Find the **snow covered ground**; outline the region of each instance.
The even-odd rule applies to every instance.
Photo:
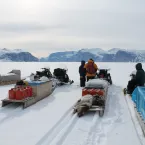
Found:
[[[133,105],[131,99],[127,96],[125,97],[122,92],[123,87],[126,87],[127,82],[129,78],[129,74],[135,69],[135,63],[97,63],[99,67],[110,67],[111,69],[110,73],[113,81],[113,85],[109,88],[107,104],[104,116],[100,118],[97,113],[91,112],[79,119],[76,115],[72,115],[72,107],[77,100],[81,97],[81,89],[79,86],[79,79],[78,68],[81,63],[60,63],[62,64],[66,64],[68,68],[68,73],[71,79],[72,79],[76,82],[70,86],[62,86],[58,88],[47,98],[40,101],[36,104],[23,110],[20,106],[16,105],[9,105],[6,107],[0,109],[0,145],[65,145],[141,145],[145,144],[143,135],[133,110]],[[38,70],[43,67],[49,66],[52,72],[55,67],[59,65],[59,63],[18,63],[0,62],[1,69],[0,74],[6,73],[16,68],[22,70],[22,77],[29,76],[31,72]],[[8,90],[14,85],[9,85],[0,87],[1,94],[0,99],[6,98]],[[143,64],[143,65],[145,69],[145,64]]]

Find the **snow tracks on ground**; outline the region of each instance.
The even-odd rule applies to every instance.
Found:
[[[135,129],[133,124],[131,118],[126,102],[122,93],[122,89],[119,87],[112,85],[109,90],[108,93],[108,98],[106,106],[105,115],[101,118],[99,117],[98,112],[89,112],[84,116],[80,118],[78,118],[76,114],[74,116],[72,113],[72,108],[69,109],[53,127],[53,128],[46,133],[37,143],[36,145],[111,145],[130,145],[128,144],[137,145],[141,145]]]
[[[109,88],[107,101],[106,108],[104,116],[100,118],[97,112],[89,112],[80,118],[76,114],[72,114],[73,111],[72,108],[74,104],[81,95],[81,89],[74,84],[68,87],[64,86],[56,89],[51,96],[28,108],[22,111],[22,109],[18,106],[13,107],[9,106],[5,108],[0,108],[0,128],[1,130],[0,137],[3,140],[0,140],[0,144],[4,144],[6,145],[19,143],[21,139],[25,142],[21,142],[20,144],[35,145],[123,145],[142,145],[139,139],[134,125],[126,102],[120,87],[113,85]],[[8,136],[13,136],[9,142],[6,138]],[[17,127],[17,128],[14,132],[14,128],[20,123],[19,127],[22,127],[22,129]],[[7,128],[9,128],[9,132],[1,133]],[[32,122],[26,126],[25,122]],[[19,131],[24,130],[21,132]]]

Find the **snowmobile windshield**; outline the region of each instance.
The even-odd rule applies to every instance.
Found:
[[[99,68],[98,66],[99,70],[105,70],[109,71],[111,69],[107,66],[99,66]]]
[[[40,69],[43,70],[41,69],[46,69],[50,70],[50,66],[45,66]]]
[[[68,69],[66,65],[64,64],[57,64],[55,68],[58,68],[63,69],[67,71],[68,71]]]

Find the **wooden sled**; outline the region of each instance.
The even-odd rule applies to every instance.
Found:
[[[76,105],[73,107],[74,111],[73,110],[73,115],[74,113],[78,113],[78,115],[79,117],[83,116],[86,112],[94,111],[94,112],[98,111],[99,112],[99,116],[102,117],[104,114],[106,103],[108,91],[109,85],[106,85],[106,87],[102,89],[100,89],[104,91],[104,95],[100,96],[96,94],[96,95],[93,96],[96,97],[94,96],[99,97],[101,101],[101,105],[98,101],[97,99],[90,108],[84,109],[85,107],[85,105],[82,106],[81,111],[79,108],[79,113],[77,110]],[[88,88],[86,87],[83,89],[87,88],[85,89],[94,89],[92,88],[98,89],[97,87],[95,88],[95,85],[94,87],[90,88],[92,87]],[[84,97],[86,96],[81,96]]]
[[[52,83],[52,82],[50,79],[49,81],[43,82],[29,82],[29,86],[31,86],[33,90],[33,96],[22,100],[14,100],[7,98],[3,99],[2,102],[2,107],[3,107],[11,103],[18,103],[23,106],[23,109],[28,107],[47,97],[53,92]]]

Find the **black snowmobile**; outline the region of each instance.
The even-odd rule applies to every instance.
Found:
[[[44,76],[48,78],[52,78],[52,73],[51,73],[49,68],[43,68],[42,67],[43,71],[36,71],[36,75],[40,77],[39,78],[43,77]]]
[[[107,72],[111,69],[99,69],[99,71],[96,76],[98,77],[96,78],[100,78],[103,79],[107,81],[111,84],[112,84],[112,79],[110,73]]]
[[[53,74],[55,79],[57,79],[57,85],[71,84],[75,81],[69,79],[69,77],[67,73],[67,69],[61,68],[57,68],[55,69],[54,70]]]
[[[51,79],[53,77],[51,71],[50,73],[50,69],[48,68],[42,68],[42,71],[36,71],[36,74],[31,73],[33,74],[29,75],[32,76],[32,80],[37,81],[42,77],[47,77],[45,78]]]

